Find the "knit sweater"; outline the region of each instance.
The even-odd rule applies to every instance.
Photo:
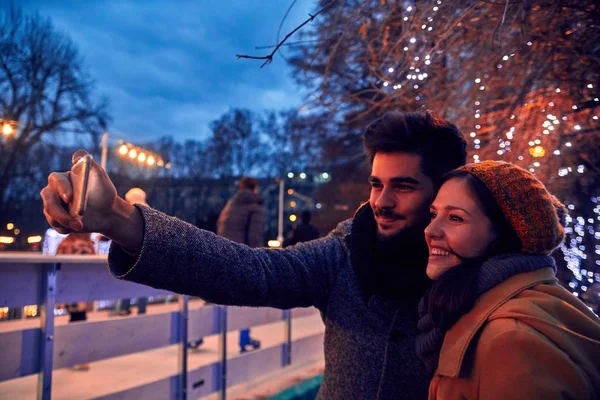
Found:
[[[213,303],[243,306],[269,306],[283,309],[314,306],[320,310],[325,326],[324,352],[325,356],[325,372],[318,399],[426,399],[430,377],[415,352],[414,338],[418,334],[416,306],[418,302],[391,300],[375,294],[364,299],[364,287],[356,275],[365,274],[352,266],[353,253],[361,256],[370,244],[350,239],[359,219],[373,219],[371,208],[366,205],[358,212],[353,221],[345,221],[331,234],[323,238],[283,249],[251,248],[220,237],[152,209],[139,206],[144,222],[144,235],[142,247],[138,255],[133,257],[116,244],[112,245],[109,257],[109,270],[118,278],[176,292],[197,296]]]

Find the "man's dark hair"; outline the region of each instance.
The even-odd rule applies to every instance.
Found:
[[[240,189],[244,189],[255,190],[258,186],[258,180],[255,178],[245,176],[240,179],[239,186]]]
[[[466,150],[467,142],[457,127],[449,122],[436,116],[430,111],[423,112],[405,113],[397,111],[392,111],[385,114],[370,124],[364,132],[363,143],[371,165],[377,152],[389,153],[400,152],[420,155],[422,160],[422,168],[425,174],[437,185],[444,174],[466,163]]]

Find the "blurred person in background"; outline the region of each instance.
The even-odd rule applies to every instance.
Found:
[[[146,201],[146,195],[145,191],[140,188],[134,187],[129,190],[125,195],[125,200],[132,204],[140,204],[147,207],[150,207]],[[119,316],[126,316],[131,314],[131,298],[125,298],[120,300],[119,305]],[[148,297],[138,297],[136,301],[138,311],[138,315],[145,314],[147,309]]]
[[[312,216],[311,212],[308,210],[304,210],[301,214],[301,223],[292,231],[291,236],[284,244],[284,247],[290,246],[294,245],[298,243],[305,242],[319,238],[319,234],[318,230],[314,225],[310,223]]]
[[[217,221],[217,234],[230,240],[241,243],[253,248],[262,247],[265,225],[264,201],[258,193],[258,180],[251,177],[241,177],[239,184],[239,189],[234,195],[226,204]],[[250,329],[244,329],[240,331],[239,344],[241,352],[246,352],[248,345],[254,349],[260,348],[260,341],[250,338]]]
[[[94,248],[94,244],[89,233],[71,233],[60,243],[56,251],[56,255],[91,255],[95,254]],[[79,322],[87,320],[87,302],[75,302],[64,305],[69,315],[69,323]],[[89,370],[89,366],[88,362],[83,364],[74,365],[74,369],[84,371]]]

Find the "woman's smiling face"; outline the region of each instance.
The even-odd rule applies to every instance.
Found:
[[[451,178],[442,185],[430,209],[431,213],[431,222],[425,230],[426,241],[429,248],[429,258],[426,272],[430,279],[436,280],[445,272],[462,262],[461,258],[471,258],[483,255],[497,237],[496,232],[491,221],[486,215],[481,207],[475,194],[465,179],[459,178]]]

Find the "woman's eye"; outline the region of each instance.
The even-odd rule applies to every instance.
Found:
[[[462,222],[464,221],[463,218],[460,217],[455,215],[450,215],[450,219],[451,221]]]

